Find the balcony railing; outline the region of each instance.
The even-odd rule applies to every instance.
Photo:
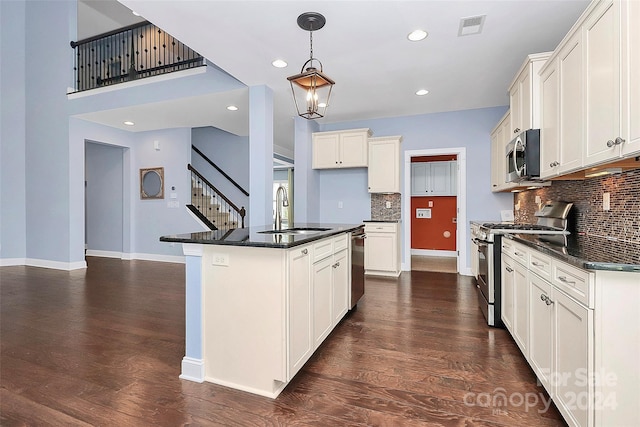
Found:
[[[149,22],[146,21],[117,30],[75,42],[71,41],[71,46],[75,51],[74,71],[76,91],[83,91],[152,76],[173,72],[205,65],[203,57],[175,38]]]

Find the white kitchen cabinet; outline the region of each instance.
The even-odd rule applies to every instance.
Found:
[[[510,98],[510,117],[511,123],[508,135],[508,142],[523,131],[540,127],[540,87],[539,72],[541,67],[551,54],[550,52],[528,55],[509,88]]]
[[[390,136],[392,137],[369,138],[368,185],[368,189],[369,193],[400,193],[400,150],[401,136]]]
[[[594,401],[594,385],[588,381],[583,379],[589,372],[593,372],[593,330],[594,324],[593,311],[575,301],[556,288],[553,288],[551,298],[553,309],[553,339],[554,359],[553,364],[555,375],[553,383],[553,392],[554,400],[559,409],[565,416],[569,425],[582,426],[593,425],[588,403]]]
[[[411,162],[411,182],[412,196],[455,196],[457,192],[457,161],[435,161],[433,162]]]
[[[311,256],[310,251],[311,245],[306,245],[302,247],[290,250],[288,255],[290,276],[289,291],[290,298],[289,311],[290,324],[289,335],[289,376],[293,377],[310,357],[314,349],[314,343],[312,337],[312,311]]]
[[[365,274],[388,276],[396,277],[400,275],[400,252],[399,223],[377,222],[365,222],[365,232],[366,236],[365,243]]]
[[[622,155],[627,158],[634,154],[640,153],[640,30],[640,1],[624,1],[622,5],[622,96],[622,134],[625,141],[622,145]]]
[[[345,249],[335,254],[333,258],[333,262],[332,266],[333,270],[332,289],[332,322],[333,326],[337,325],[347,312],[348,310],[350,295],[350,267],[348,251]]]
[[[312,138],[312,165],[313,169],[349,168],[358,167],[368,167],[368,141],[370,134],[369,129],[353,129],[353,130],[322,132],[313,133]]]
[[[515,268],[514,270],[515,261],[504,253],[501,259],[502,267],[501,284],[502,288],[501,315],[502,320],[506,328],[511,332],[512,336],[514,332],[513,322],[514,316],[514,282]]]
[[[530,326],[529,331],[529,358],[528,360],[538,379],[550,395],[552,395],[552,364],[553,352],[552,348],[553,340],[553,309],[550,304],[547,304],[547,297],[551,299],[551,284],[534,273],[529,278],[529,322]]]
[[[501,119],[491,133],[491,188],[492,192],[508,191],[516,186],[516,184],[506,182],[506,147],[512,138],[510,112],[508,111]]]
[[[525,357],[528,355],[529,339],[529,300],[528,267],[517,262],[514,267],[513,290],[513,309],[514,313],[513,322],[513,337]]]
[[[332,257],[328,257],[313,264],[313,274],[312,278],[313,286],[313,332],[314,348],[317,348],[328,335],[332,328],[332,314],[331,310],[332,298],[332,269],[333,261]]]
[[[584,65],[585,69],[585,84],[584,88],[586,116],[585,125],[585,135],[586,143],[584,157],[585,166],[596,164],[619,157],[620,145],[615,143],[616,138],[621,138],[621,129],[620,104],[621,89],[620,72],[621,68],[620,47],[620,2],[611,0],[603,0],[592,11],[583,26],[585,57]]]
[[[547,178],[579,169],[582,165],[582,155],[584,120],[582,95],[583,89],[583,60],[581,34],[577,33],[566,41],[556,57],[549,59],[542,69],[541,83],[542,87],[541,100],[542,109],[541,120],[541,177]]]

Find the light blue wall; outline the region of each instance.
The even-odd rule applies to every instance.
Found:
[[[249,120],[249,143],[250,197],[248,213],[248,226],[255,226],[267,225],[272,223],[273,149],[273,92],[268,86],[255,86],[249,88],[249,107],[250,111]]]
[[[0,1],[0,259],[24,259],[26,255],[26,223],[25,149],[24,144],[26,128],[25,103],[25,39],[15,35],[25,33],[25,2]]]
[[[513,209],[513,198],[511,194],[496,194],[491,192],[490,143],[490,132],[507,110],[507,106],[422,115],[366,120],[323,125],[320,130],[324,131],[359,128],[371,128],[374,137],[396,135],[402,135],[401,151],[402,167],[404,169],[404,152],[408,150],[417,150],[462,147],[466,147],[467,165],[466,175],[467,195],[467,220],[500,220],[500,209]],[[352,172],[346,170],[320,176],[320,218],[342,218],[350,222],[362,220],[362,213],[352,214],[346,209],[338,214],[335,200],[335,192],[350,195],[362,204],[368,196],[366,186],[361,184],[366,181],[366,171]],[[344,177],[341,190],[336,189],[335,183],[340,182],[340,177]],[[471,265],[468,256],[466,266]],[[469,242],[466,242],[468,255]],[[404,177],[403,169],[400,177]]]
[[[85,222],[86,226],[86,239],[87,249],[123,253],[124,181],[124,148],[96,143],[87,142],[85,154],[86,208]]]
[[[244,189],[248,191],[249,187],[249,138],[245,136],[238,136],[213,127],[192,128],[191,136],[192,144],[199,149]],[[217,188],[238,206],[248,208],[249,198],[232,184],[198,154],[192,151],[191,164]]]
[[[323,223],[359,223],[370,218],[370,195],[368,191],[368,177],[366,167],[340,170],[317,170],[319,177],[320,216],[319,220]],[[342,202],[342,208],[337,204]]]
[[[320,130],[318,124],[312,120],[307,120],[300,117],[294,117],[294,143],[295,147],[294,154],[294,218],[297,223],[311,223],[320,221],[320,179],[318,171],[311,169],[312,161],[312,133]]]
[[[26,1],[25,49],[27,53],[25,70],[26,82],[26,112],[25,159],[28,170],[26,174],[26,258],[60,262],[84,262],[83,254],[70,254],[70,243],[72,239],[72,216],[70,212],[70,170],[72,163],[76,163],[78,168],[83,169],[84,165],[83,157],[74,157],[69,149],[68,108],[66,93],[71,79],[70,66],[73,62],[73,51],[69,46],[69,41],[75,36],[71,29],[75,29],[76,1]],[[83,229],[83,222],[76,226]]]

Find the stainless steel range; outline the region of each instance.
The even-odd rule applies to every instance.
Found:
[[[471,222],[471,229],[472,241],[478,248],[476,256],[478,269],[477,278],[478,301],[481,309],[490,326],[503,327],[501,319],[501,241],[502,235],[509,233],[552,235],[560,236],[569,234],[568,225],[569,225],[568,216],[573,204],[565,202],[549,202],[536,213],[537,224],[522,224],[499,222]]]

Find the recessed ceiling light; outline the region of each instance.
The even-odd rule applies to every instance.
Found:
[[[283,60],[279,59],[272,61],[272,65],[277,68],[282,68],[287,67],[288,63]]]
[[[426,31],[418,29],[408,34],[407,38],[411,41],[419,41],[424,39],[429,35]]]
[[[421,89],[415,92],[415,94],[419,96],[423,96],[429,93],[429,91],[425,89]]]
[[[238,109],[238,107],[234,105],[229,105],[228,107],[227,105],[227,110],[232,111],[237,111]]]
[[[134,126],[135,124],[134,122],[130,121],[124,121],[123,123],[128,126]]]

